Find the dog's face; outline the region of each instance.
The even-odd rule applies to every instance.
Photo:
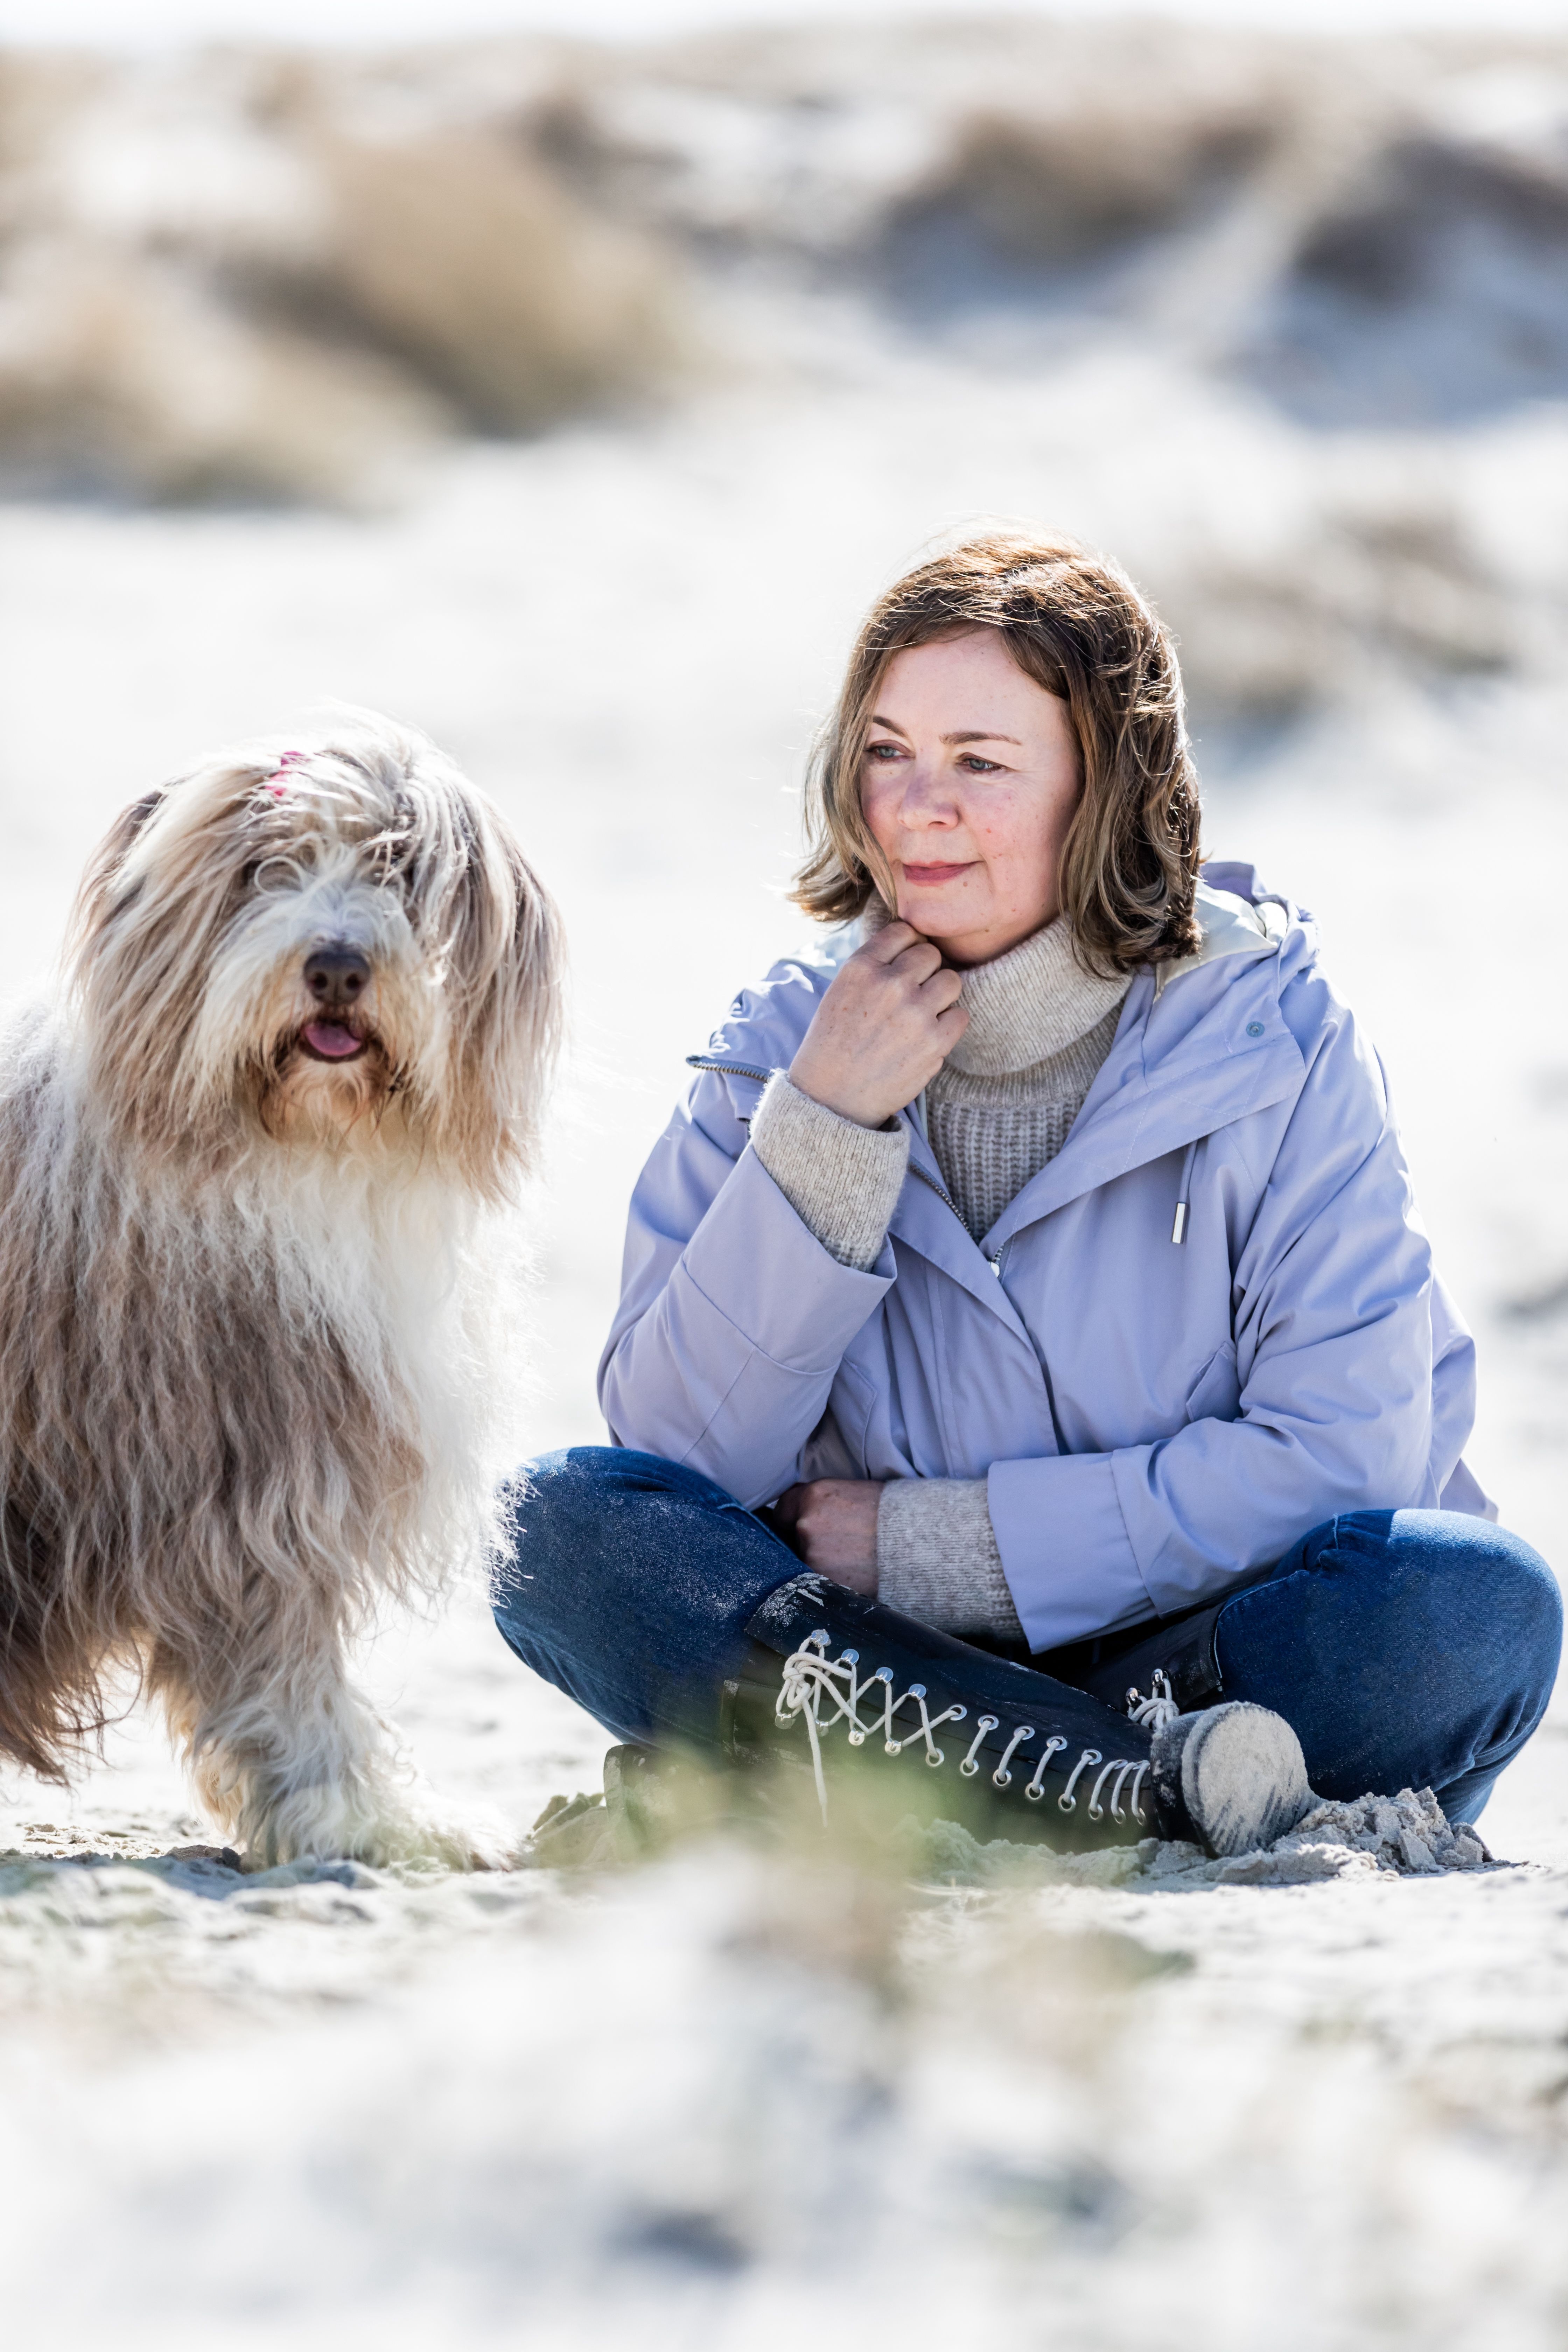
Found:
[[[230,755],[136,803],[114,826],[86,878],[78,909],[74,962],[96,1097],[133,1138],[164,1154],[206,1153],[264,1139],[287,1148],[412,1151],[437,1159],[491,1195],[529,1151],[557,1036],[560,952],[556,916],[500,817],[430,744],[385,722],[366,720],[309,751]]]

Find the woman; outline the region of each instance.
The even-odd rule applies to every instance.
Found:
[[[1123,574],[1067,541],[976,537],[900,580],[867,619],[818,763],[798,904],[835,930],[821,959],[788,960],[735,1000],[637,1186],[600,1393],[616,1446],[574,1449],[533,1465],[496,1612],[511,1647],[629,1743],[684,1738],[814,1755],[820,1790],[850,1752],[926,1759],[928,1809],[984,1795],[990,1834],[1112,1839],[1156,1827],[1231,1851],[1291,1824],[1310,1799],[1430,1785],[1453,1822],[1471,1822],[1543,1712],[1557,1665],[1562,1611],[1552,1574],[1494,1516],[1460,1455],[1473,1418],[1474,1345],[1432,1271],[1376,1056],[1321,971],[1311,919],[1240,866],[1199,866],[1199,807],[1172,642]]]

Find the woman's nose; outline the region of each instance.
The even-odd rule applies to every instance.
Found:
[[[937,763],[918,760],[907,770],[900,814],[904,823],[912,827],[952,827],[960,822],[960,812],[950,778]]]

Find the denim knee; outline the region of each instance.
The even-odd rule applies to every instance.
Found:
[[[1512,1687],[1520,1711],[1533,1729],[1550,1699],[1560,1663],[1563,1607],[1557,1580],[1541,1555],[1521,1538],[1489,1521],[1457,1512],[1405,1510],[1344,1513],[1306,1539],[1303,1565],[1332,1571],[1331,1553],[1342,1559],[1376,1558],[1394,1580],[1419,1588],[1427,1621],[1451,1633],[1458,1648]]]
[[[1555,1580],[1529,1544],[1484,1520],[1452,1513],[1372,1510],[1342,1514],[1306,1535],[1270,1574],[1242,1589],[1219,1611],[1215,1653],[1227,1695],[1248,1697],[1287,1717],[1302,1740],[1314,1786],[1331,1798],[1429,1784],[1458,1818],[1475,1818],[1491,1784],[1536,1728],[1551,1696],[1560,1651],[1562,1607]]]
[[[1303,1570],[1320,1591],[1320,1602],[1306,1601],[1299,1628],[1309,1652],[1321,1645],[1346,1682],[1381,1683],[1384,1703],[1429,1722],[1471,1723],[1484,1752],[1498,1763],[1515,1754],[1541,1721],[1554,1685],[1561,1651],[1563,1610],[1557,1580],[1540,1555],[1521,1538],[1484,1520],[1460,1513],[1407,1510],[1347,1512],[1310,1532],[1274,1573],[1282,1580]],[[1272,1578],[1237,1599],[1265,1609]],[[1331,1597],[1342,1587],[1346,1616]]]
[[[640,1738],[712,1712],[713,1695],[744,1647],[744,1628],[767,1593],[799,1570],[799,1563],[771,1529],[713,1481],[679,1465],[620,1447],[575,1447],[542,1457],[521,1471],[502,1497],[508,1545],[496,1581],[494,1615],[502,1637],[523,1662],[573,1696],[620,1738]]]
[[[610,1446],[575,1446],[549,1452],[524,1465],[500,1491],[505,1549],[495,1580],[498,1617],[517,1590],[521,1539],[526,1534],[531,1559],[576,1550],[591,1528],[597,1534],[606,1510],[640,1496],[662,1496],[697,1507],[738,1509],[733,1498],[713,1482],[683,1465],[631,1449]]]
[[[606,1496],[632,1493],[665,1493],[682,1496],[694,1502],[732,1507],[734,1498],[701,1474],[674,1462],[625,1447],[580,1445],[554,1450],[524,1464],[501,1490],[509,1517],[526,1503],[538,1503],[552,1518],[578,1507],[597,1511]]]
[[[658,1627],[661,1633],[685,1611],[716,1612],[727,1622],[752,1593],[749,1614],[766,1591],[798,1570],[798,1563],[776,1536],[721,1486],[696,1470],[626,1447],[578,1446],[543,1455],[520,1472],[502,1496],[507,1545],[495,1581],[494,1614],[510,1640],[524,1616],[535,1635],[542,1624]]]

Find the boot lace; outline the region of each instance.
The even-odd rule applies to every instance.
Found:
[[[1126,1697],[1126,1709],[1131,1719],[1147,1728],[1152,1734],[1177,1719],[1180,1710],[1174,1699],[1169,1677],[1163,1670],[1155,1667],[1151,1675],[1151,1697],[1142,1698],[1136,1687],[1129,1688]]]
[[[836,1660],[827,1655],[830,1633],[819,1628],[784,1661],[774,1722],[785,1729],[804,1716],[810,1743],[816,1787],[824,1826],[829,1817],[820,1738],[841,1720],[847,1723],[848,1745],[858,1747],[879,1731],[886,1754],[897,1757],[911,1741],[923,1741],[925,1764],[935,1769],[945,1762],[945,1753],[932,1736],[943,1725],[965,1720],[969,1710],[959,1702],[932,1716],[925,1685],[916,1682],[895,1699],[893,1671],[884,1665],[861,1677],[858,1650],[846,1647]],[[1115,1773],[1110,1808],[1113,1820],[1125,1819],[1121,1800],[1129,1776],[1128,1810],[1140,1822],[1145,1819],[1140,1798],[1149,1762],[1112,1759],[1100,1771],[1089,1798],[1088,1817],[1098,1822],[1105,1816],[1100,1797],[1108,1779]],[[1002,1791],[1013,1785],[1012,1760],[1016,1750],[1037,1736],[1033,1726],[1023,1724],[1011,1732],[999,1766],[991,1775],[993,1785]],[[1083,1748],[1057,1805],[1067,1814],[1077,1811],[1076,1786],[1083,1771],[1103,1762],[1100,1750]],[[1052,1758],[1069,1745],[1062,1737],[1048,1738],[1024,1797],[1037,1803],[1045,1798],[1044,1776]],[[970,1779],[979,1772],[977,1753],[987,1733],[1000,1727],[1000,1718],[984,1713],[959,1772]],[[912,1703],[920,1720],[895,1736],[894,1716]],[[862,1719],[861,1706],[868,1706],[870,1720]]]

